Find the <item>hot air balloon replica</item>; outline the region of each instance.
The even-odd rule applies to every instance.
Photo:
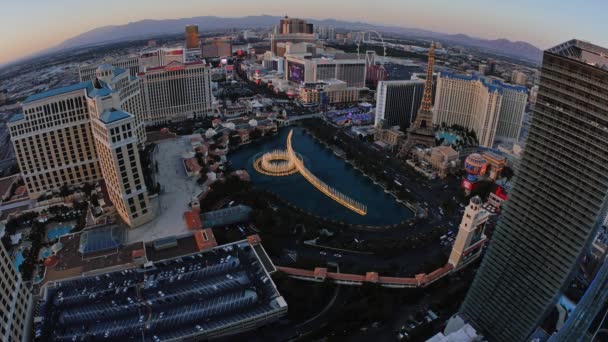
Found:
[[[481,155],[477,153],[473,153],[466,158],[464,164],[465,170],[467,174],[462,181],[462,186],[464,189],[466,194],[469,195],[471,191],[475,189],[480,176],[484,175],[486,168],[487,164],[485,159]]]

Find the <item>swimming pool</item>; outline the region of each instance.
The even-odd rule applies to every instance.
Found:
[[[459,136],[453,133],[443,131],[436,133],[436,138],[439,139],[443,138],[445,142],[451,145],[455,144],[460,138]]]
[[[21,251],[19,251],[16,256],[14,262],[14,266],[18,271],[20,266],[24,261],[25,260]]]
[[[47,248],[49,247],[45,248],[42,248],[40,252],[40,255],[39,259],[43,260],[50,256],[52,253],[52,252],[51,248]]]
[[[48,241],[52,241],[59,238],[60,237],[69,234],[70,232],[73,228],[72,226],[59,226],[52,229],[47,232],[47,237]]]

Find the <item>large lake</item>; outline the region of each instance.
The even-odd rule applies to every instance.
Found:
[[[391,195],[385,193],[383,189],[336,155],[332,151],[316,141],[300,127],[294,127],[294,134],[292,143],[295,151],[303,156],[305,164],[317,177],[336,189],[367,206],[367,215],[363,216],[347,209],[320,192],[303,177],[299,173],[284,177],[273,177],[260,174],[253,169],[252,162],[260,153],[278,149],[285,149],[286,139],[290,128],[281,128],[278,135],[245,146],[234,152],[230,152],[229,159],[235,169],[245,168],[250,175],[252,181],[256,187],[274,192],[284,199],[299,207],[319,216],[335,220],[356,224],[380,226],[399,223],[413,217],[412,211],[395,200]]]

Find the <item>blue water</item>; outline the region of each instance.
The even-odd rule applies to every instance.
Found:
[[[14,262],[14,266],[18,271],[20,266],[24,261],[25,260],[21,251],[19,251],[16,255]]]
[[[413,212],[401,204],[397,203],[391,195],[384,193],[384,190],[325,147],[316,141],[301,128],[295,126],[293,140],[294,150],[303,156],[306,167],[319,178],[331,186],[352,198],[367,205],[368,213],[364,217],[345,208],[320,192],[299,174],[282,177],[272,177],[259,174],[253,169],[252,164],[255,156],[263,152],[279,149],[284,149],[289,128],[282,128],[277,136],[259,142],[253,143],[230,154],[229,159],[236,169],[245,168],[251,176],[252,181],[256,187],[274,192],[287,201],[318,216],[354,224],[381,226],[399,223],[413,217]]]
[[[48,231],[47,236],[48,241],[52,241],[62,236],[69,234],[73,227],[69,226],[60,226],[52,229]]]
[[[566,297],[562,295],[559,300],[560,305],[565,308],[568,313],[571,313],[576,307],[576,305],[570,300]]]
[[[52,253],[52,252],[51,248],[42,248],[40,252],[40,259],[44,260],[45,259],[49,257]]]
[[[449,144],[451,145],[457,142],[460,138],[458,135],[451,133],[443,131],[442,132],[438,132],[436,135],[436,138],[439,139],[444,138],[444,141]]]

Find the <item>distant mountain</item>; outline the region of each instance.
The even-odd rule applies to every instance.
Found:
[[[462,34],[456,34],[454,35],[444,35],[446,40],[456,43],[478,47],[497,52],[513,56],[523,57],[524,58],[535,61],[541,61],[542,57],[542,50],[529,43],[521,41],[515,41],[515,42],[505,39],[490,40],[472,37]]]
[[[100,27],[81,34],[67,40],[47,52],[132,40],[143,39],[164,35],[183,32],[185,26],[189,24],[198,24],[200,32],[232,28],[238,29],[270,27],[278,23],[281,17],[277,16],[262,15],[237,18],[227,18],[211,16],[206,16],[177,19],[151,20],[143,20],[126,24]],[[351,22],[331,19],[309,21],[318,26],[332,26],[338,28],[382,31],[406,35],[414,37],[443,40],[455,43],[482,48],[493,52],[536,61],[541,61],[542,51],[536,47],[526,42],[514,42],[504,39],[490,40],[472,37],[462,34],[445,34],[421,29],[376,25],[359,22]]]

